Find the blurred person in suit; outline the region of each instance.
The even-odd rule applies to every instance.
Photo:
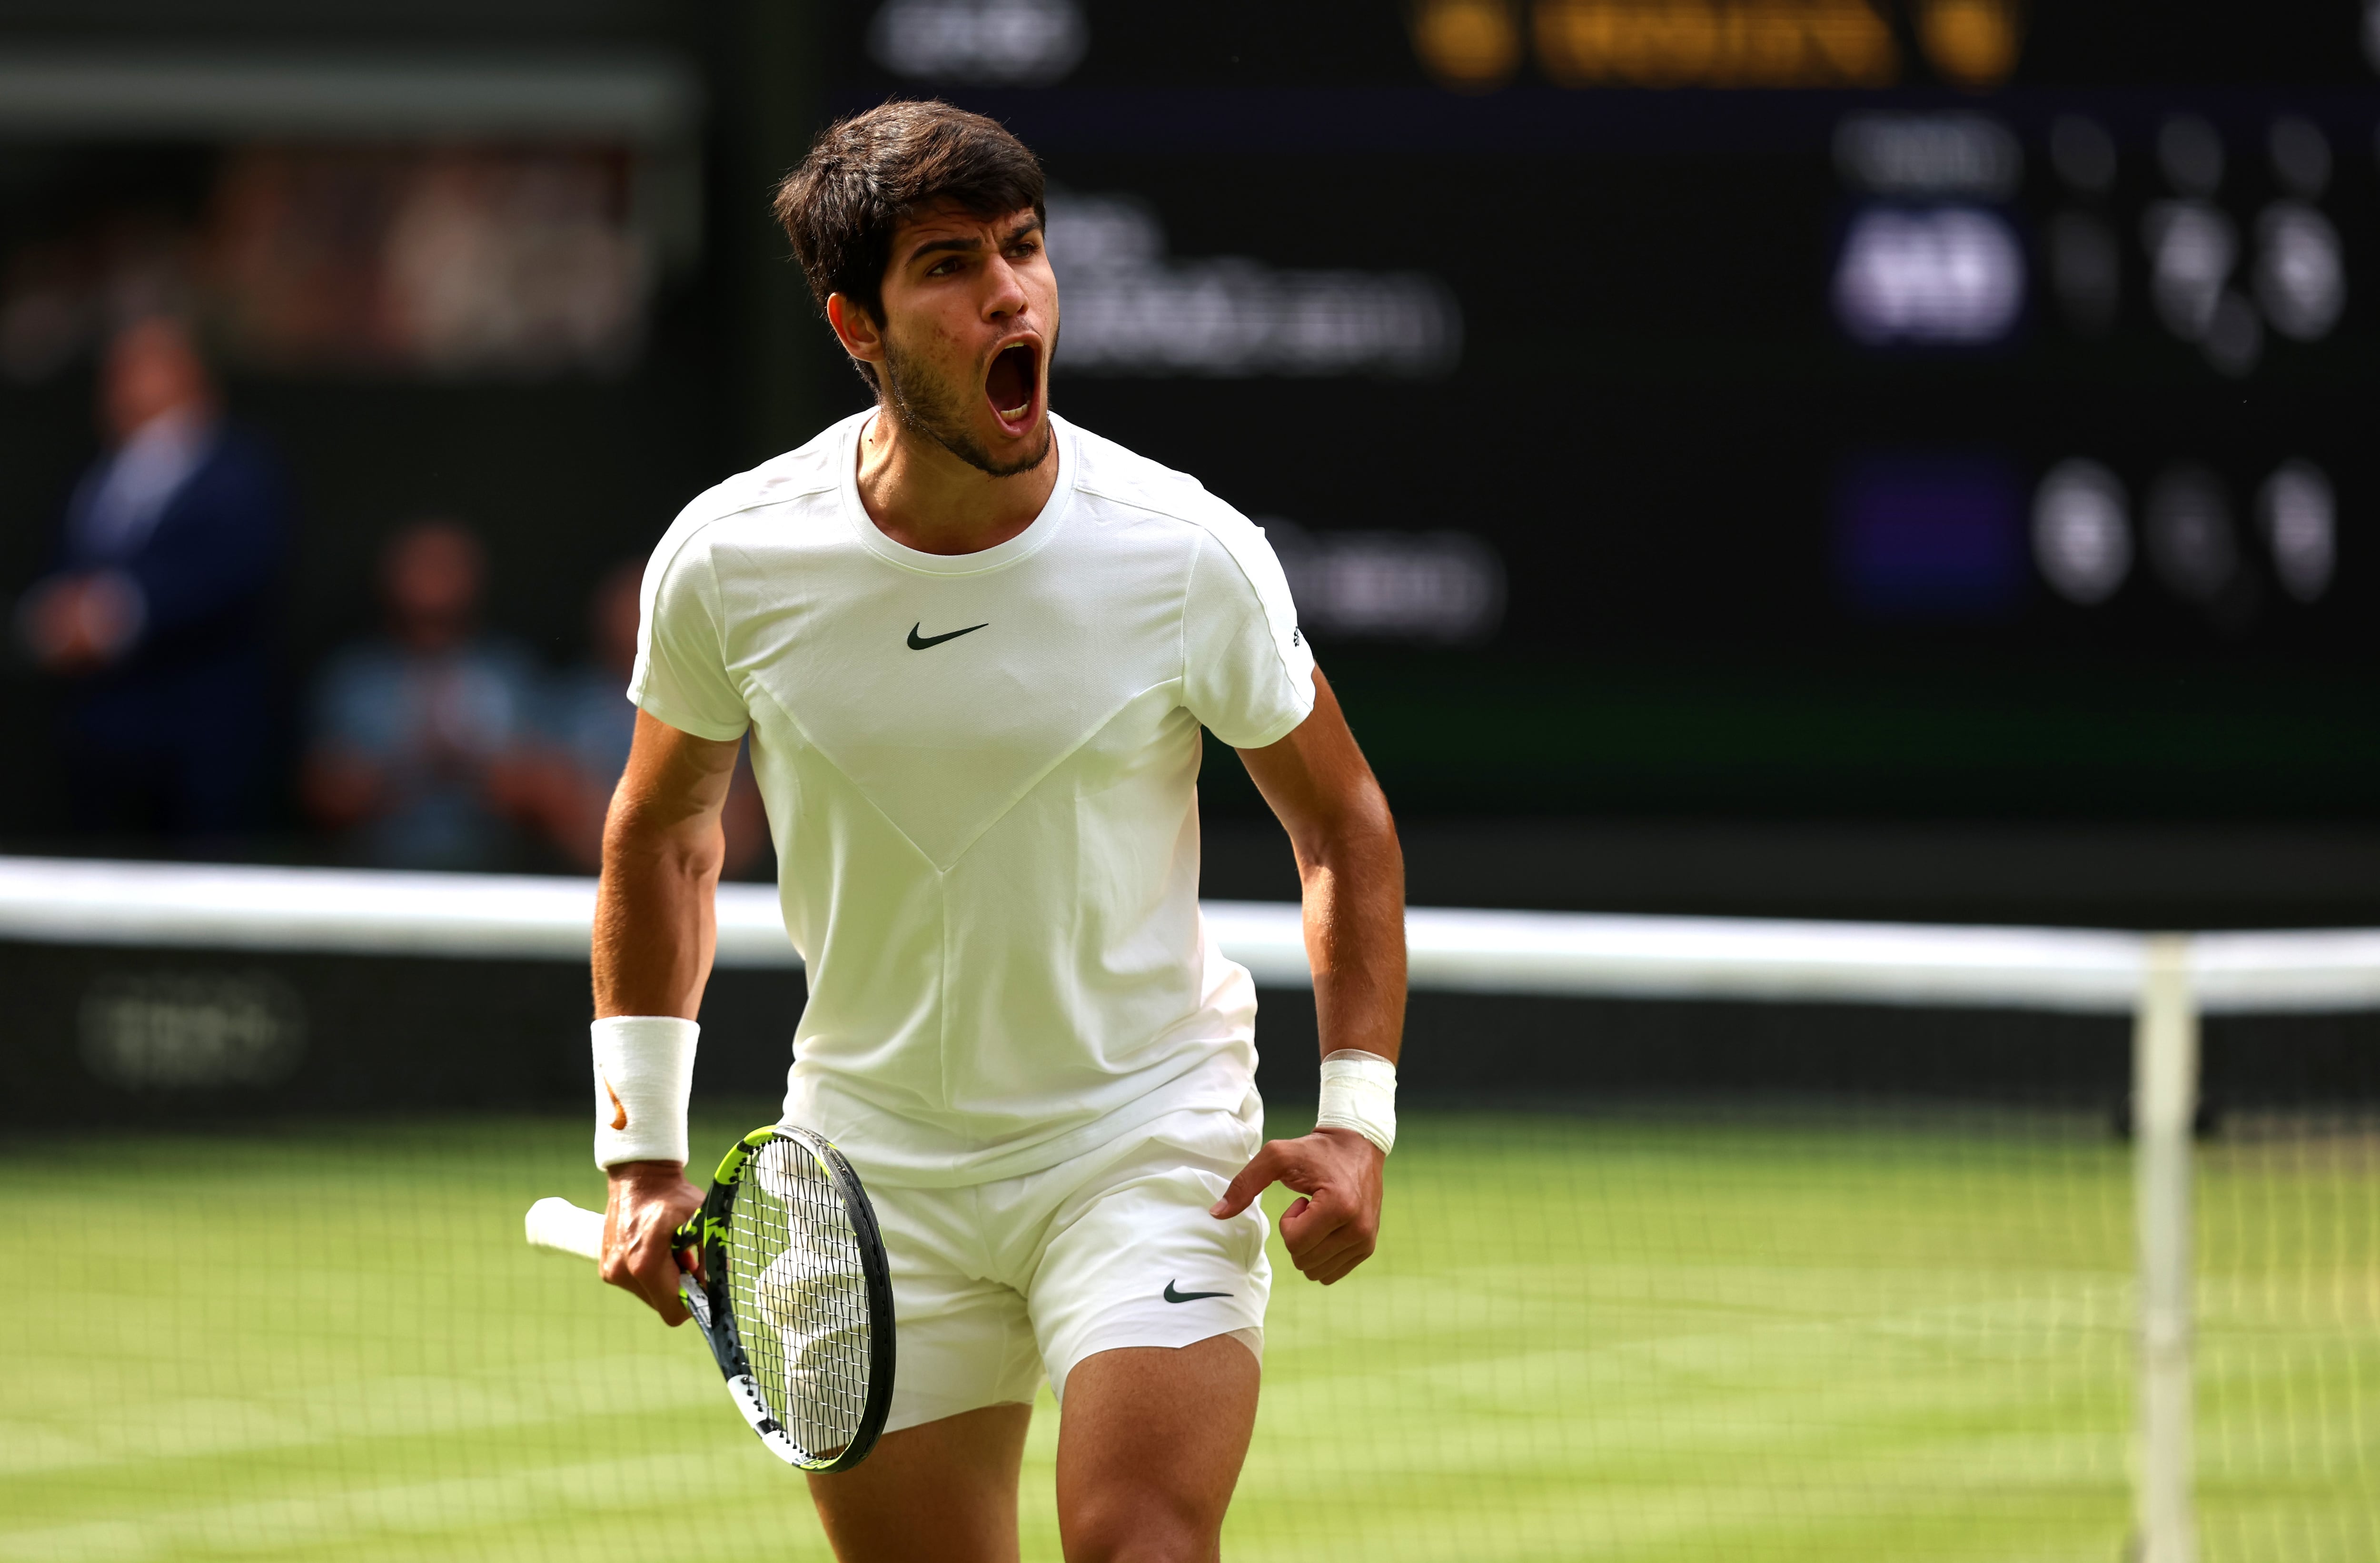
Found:
[[[289,488],[279,458],[261,439],[225,419],[219,391],[185,324],[158,316],[133,322],[111,339],[101,365],[99,413],[112,447],[73,490],[52,571],[23,596],[17,609],[18,636],[39,666],[65,685],[58,726],[74,826],[81,831],[200,843],[225,840],[261,823],[273,731],[272,652],[291,526]]]
[[[643,561],[632,559],[616,566],[599,582],[589,602],[589,657],[554,676],[543,705],[544,751],[539,764],[521,767],[510,775],[514,806],[571,865],[591,872],[601,867],[603,822],[613,793],[624,772],[634,735],[637,709],[626,697],[637,657]],[[739,758],[722,816],[725,847],[722,873],[729,878],[742,878],[760,862],[769,844],[767,820],[747,755]]]
[[[384,635],[334,653],[315,683],[309,745],[300,775],[301,798],[315,821],[345,838],[349,854],[382,866],[477,870],[517,866],[522,842],[511,825],[523,767],[533,763],[535,665],[517,645],[480,631],[479,616],[486,573],[484,551],[477,536],[451,518],[413,522],[390,540],[382,556],[378,584],[385,613]]]

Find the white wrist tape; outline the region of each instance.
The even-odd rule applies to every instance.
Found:
[[[1360,1133],[1386,1155],[1392,1150],[1396,1133],[1395,1097],[1397,1066],[1388,1059],[1361,1049],[1339,1048],[1324,1058],[1321,1064],[1319,1109],[1317,1128],[1345,1128]]]
[[[595,1161],[603,1168],[632,1160],[687,1161],[688,1154],[687,1111],[699,1027],[696,1022],[674,1017],[613,1017],[595,1021],[591,1027],[596,1116]]]

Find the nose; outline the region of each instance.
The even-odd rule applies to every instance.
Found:
[[[985,320],[994,321],[1002,321],[1025,312],[1030,305],[1021,276],[1005,256],[995,256],[985,273],[988,285],[983,306]]]

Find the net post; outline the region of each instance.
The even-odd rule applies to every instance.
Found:
[[[2149,938],[2135,1031],[2133,1098],[2136,1218],[2139,1255],[2140,1340],[2136,1465],[2136,1557],[2140,1563],[2196,1563],[2197,1549],[2192,1504],[2192,1133],[2199,1080],[2198,1017],[2191,980],[2192,942],[2188,936],[2169,934]]]

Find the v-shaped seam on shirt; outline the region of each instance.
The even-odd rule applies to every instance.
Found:
[[[854,794],[868,804],[892,831],[939,875],[947,872],[807,730],[796,716],[762,684],[756,680],[749,683],[747,695],[759,695],[778,709],[799,738],[844,781]]]
[[[1063,764],[1076,754],[1132,705],[1154,690],[1182,682],[1177,674],[1126,693],[1081,730],[1073,742],[1056,747],[1050,760],[1025,779],[953,849],[948,861],[939,861],[912,834],[904,828],[836,757],[806,730],[789,709],[757,680],[752,686],[780,710],[807,744],[849,784],[855,792],[940,875],[948,875],[980,839]]]

